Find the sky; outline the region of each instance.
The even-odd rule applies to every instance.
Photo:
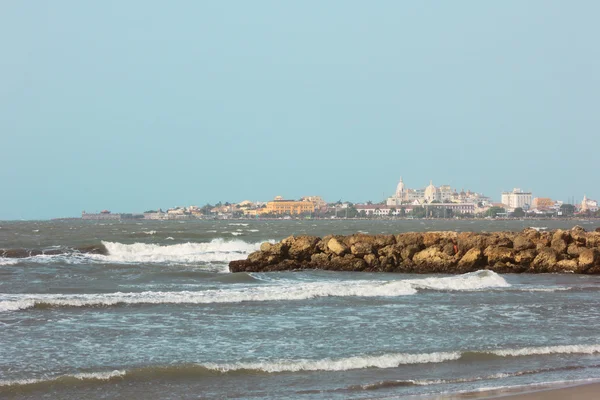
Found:
[[[600,200],[598,165],[600,142],[600,23],[600,1],[416,1],[197,1],[108,1],[90,2],[57,0],[34,2],[0,2],[0,219],[42,219],[79,216],[82,211],[142,212],[151,209],[224,202],[269,200],[278,195],[291,199],[318,194],[328,201],[379,201],[393,193],[400,177],[411,188],[445,184],[484,193],[499,202],[501,192],[517,187],[534,192],[532,196],[581,201],[583,195]]]

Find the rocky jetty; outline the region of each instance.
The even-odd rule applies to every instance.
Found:
[[[231,272],[257,272],[310,269],[349,271],[417,273],[439,273],[460,274],[480,269],[487,269],[502,273],[567,273],[600,274],[600,232],[587,232],[581,226],[572,229],[542,232],[532,229],[516,232],[475,233],[471,232],[416,232],[387,235],[354,234],[348,236],[330,235],[322,238],[314,236],[291,236],[278,243],[263,243],[258,251],[250,254],[246,260],[231,261],[229,265]]]

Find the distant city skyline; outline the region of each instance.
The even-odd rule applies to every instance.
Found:
[[[78,217],[82,210],[132,212],[159,207],[209,203],[318,195],[330,201],[382,201],[392,194],[400,175],[413,187],[434,183],[474,189],[499,202],[501,192],[519,187],[536,195],[564,201],[600,198],[597,150],[600,146],[600,51],[598,47],[600,2],[582,1],[575,5],[563,1],[414,3],[341,1],[288,3],[272,1],[213,3],[182,0],[172,4],[134,0],[126,2],[85,2],[68,0],[31,5],[21,2],[4,2],[0,14],[0,44],[4,52],[0,69],[0,125],[2,152],[0,159],[0,220]]]

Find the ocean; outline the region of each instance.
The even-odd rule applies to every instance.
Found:
[[[0,222],[0,252],[8,250],[0,260],[0,398],[13,399],[357,399],[440,398],[484,396],[516,388],[600,380],[600,276],[545,274],[500,275],[486,270],[455,276],[312,271],[267,273],[228,273],[228,261],[244,258],[264,241],[277,241],[293,234],[393,233],[435,230],[478,231],[519,230],[527,227],[570,228],[577,223],[590,231],[600,226],[599,222],[549,221],[510,221],[408,220],[386,221],[345,220],[97,221],[66,220],[62,221]],[[106,255],[81,252],[102,243],[108,251]]]

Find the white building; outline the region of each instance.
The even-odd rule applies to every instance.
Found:
[[[527,209],[532,203],[532,192],[525,192],[518,188],[514,188],[512,192],[502,192],[501,197],[501,203],[511,209],[518,208],[518,207]]]
[[[596,200],[588,199],[586,195],[584,195],[580,208],[580,211],[584,212],[587,211],[594,212],[598,211],[599,207],[598,208],[598,203]]]

